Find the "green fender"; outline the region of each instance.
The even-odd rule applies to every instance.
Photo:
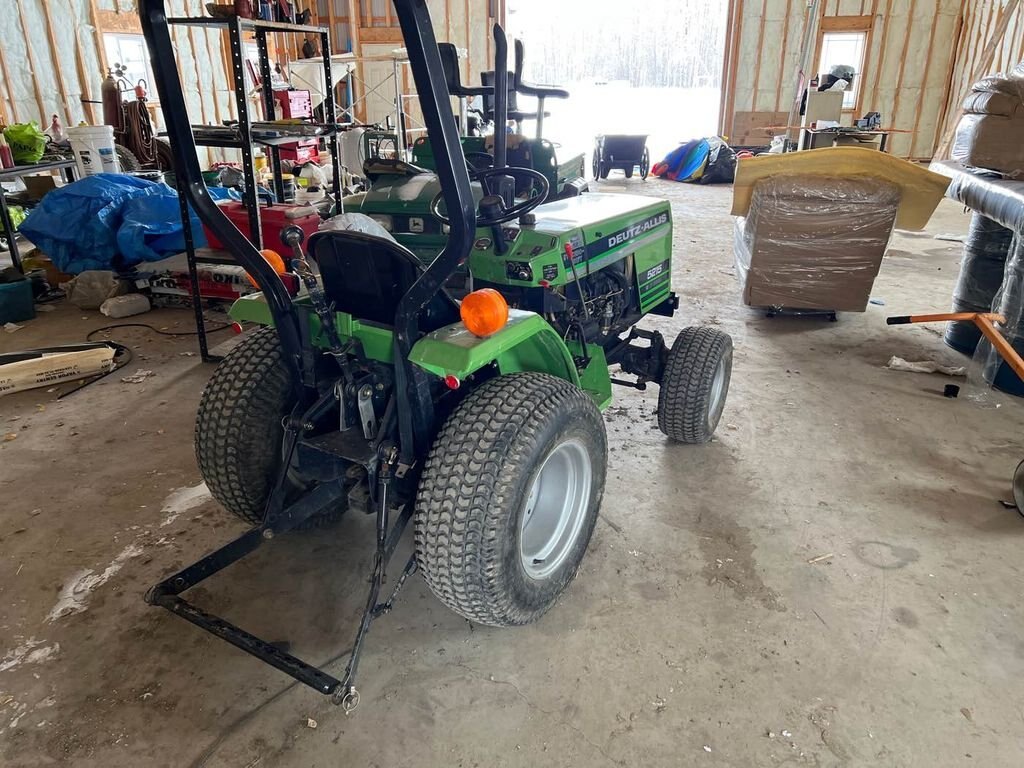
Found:
[[[502,374],[524,371],[548,373],[580,386],[580,378],[569,349],[555,330],[540,316],[534,313],[514,309],[509,311],[509,320],[506,326],[495,334],[485,338],[476,337],[460,323],[447,326],[423,337],[411,348],[410,361],[433,374],[443,377],[451,375],[461,380],[494,361]]]
[[[612,402],[611,385],[603,348],[594,344],[587,344],[585,349],[577,342],[566,342],[543,318],[535,313],[511,309],[507,326],[493,335],[482,339],[473,335],[459,322],[424,336],[412,347],[410,361],[438,377],[454,376],[461,380],[494,362],[501,374],[526,371],[547,373],[568,381],[589,393],[602,411]],[[367,357],[386,363],[393,363],[393,335],[390,329],[362,323],[346,313],[337,312],[338,335],[359,340]],[[262,294],[252,294],[236,300],[228,315],[235,321],[272,325],[272,318]],[[313,344],[325,347],[318,318],[313,314],[310,319]],[[585,354],[591,361],[580,373],[577,369],[573,356]],[[298,303],[308,303],[307,297]]]

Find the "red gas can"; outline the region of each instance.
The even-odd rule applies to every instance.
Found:
[[[318,213],[305,206],[299,206],[282,204],[260,205],[260,213],[263,247],[280,252],[286,250],[280,238],[280,233],[289,226],[297,226],[303,230],[307,239],[318,230],[321,219]],[[219,205],[220,209],[245,236],[251,240],[248,210],[241,202],[229,201]],[[222,249],[223,245],[210,229],[204,226],[209,248]],[[298,210],[311,211],[289,219],[287,214]]]
[[[311,93],[307,90],[279,90],[274,92],[274,97],[278,102],[284,119],[309,118],[313,116]]]
[[[292,144],[283,144],[279,146],[280,156],[283,160],[288,160],[296,164],[303,164],[309,162],[317,162],[319,155],[319,142],[317,138],[300,140]]]

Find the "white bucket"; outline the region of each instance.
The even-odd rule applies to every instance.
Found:
[[[104,125],[102,126],[81,126],[68,128],[66,132],[76,160],[80,177],[105,173],[119,173],[120,169],[116,153],[114,139],[114,130],[112,126]]]

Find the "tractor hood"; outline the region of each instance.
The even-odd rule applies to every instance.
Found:
[[[619,230],[627,230],[629,238],[638,236],[654,227],[668,222],[669,205],[666,201],[646,196],[603,193],[588,193],[580,196],[543,204],[535,210],[536,224],[531,228],[536,231],[557,236],[577,229],[595,230],[588,240],[595,240],[613,234],[620,235]]]
[[[434,198],[440,191],[440,183],[436,173],[429,172],[406,176],[391,176],[383,177],[366,192],[362,203],[363,207],[370,207],[374,210],[404,210],[410,207],[420,210],[426,210]]]
[[[359,210],[365,213],[429,215],[430,205],[441,189],[437,174],[430,172],[410,175],[381,176],[356,204]],[[479,183],[472,183],[471,186],[475,201],[479,203],[482,193]],[[441,210],[445,209],[442,203]]]

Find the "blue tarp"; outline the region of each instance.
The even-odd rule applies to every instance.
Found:
[[[671,152],[660,162],[655,164],[651,171],[656,176],[682,182],[697,180],[702,175],[710,153],[709,142],[705,139],[696,139],[681,145]]]
[[[48,193],[21,225],[20,231],[63,271],[72,274],[88,270],[122,270],[144,261],[154,261],[185,249],[177,192],[166,185],[119,174],[99,174],[90,176]],[[192,211],[192,227],[196,248],[206,246],[206,239],[198,219]],[[228,197],[228,190],[216,188],[209,190],[215,198]]]
[[[715,183],[732,183],[735,177],[736,153],[720,137],[707,137],[686,142],[670,152],[663,160],[652,167],[651,173],[662,178],[683,182],[706,184]]]

